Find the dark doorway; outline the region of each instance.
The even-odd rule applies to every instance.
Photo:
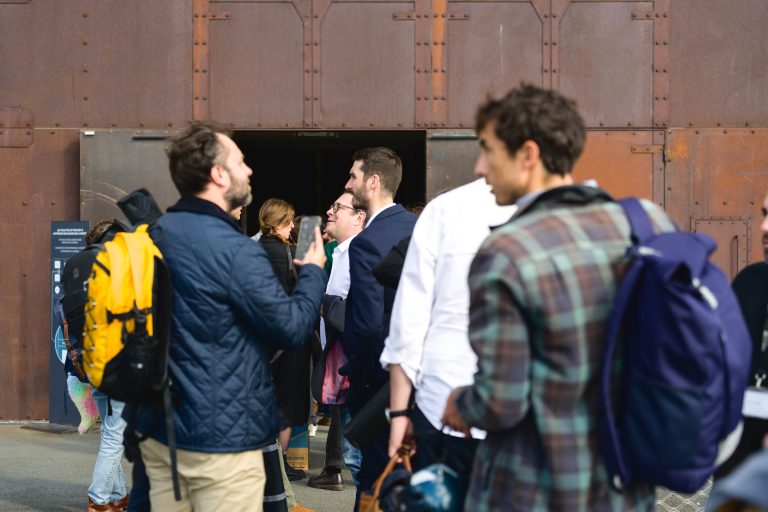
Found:
[[[258,211],[263,201],[271,197],[283,198],[295,207],[297,215],[320,215],[324,218],[328,206],[340,195],[347,180],[354,151],[365,147],[386,146],[396,151],[403,161],[403,179],[394,200],[408,207],[423,204],[426,196],[426,131],[367,131],[363,132],[343,131],[237,131],[233,138],[245,155],[247,164],[252,168],[254,173],[251,179],[253,202],[244,213],[243,224],[248,235],[254,235],[258,230]]]

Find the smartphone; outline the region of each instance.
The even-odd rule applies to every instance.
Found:
[[[314,236],[315,228],[321,225],[321,216],[306,216],[301,219],[295,257],[296,259],[303,260],[310,246],[315,240]]]

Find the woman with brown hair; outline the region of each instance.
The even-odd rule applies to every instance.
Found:
[[[292,426],[307,424],[310,398],[309,376],[310,372],[311,346],[307,343],[295,351],[285,351],[273,358],[272,371],[280,420],[279,442],[284,455],[287,451]],[[261,234],[259,241],[265,251],[278,279],[287,293],[291,293],[297,281],[297,271],[292,262],[295,252],[295,245],[291,244],[290,232],[294,225],[295,210],[288,202],[275,198],[265,200],[258,214]],[[292,468],[286,461],[286,473],[290,480],[298,480],[305,477],[304,471]]]

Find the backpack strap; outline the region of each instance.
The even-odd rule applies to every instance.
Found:
[[[625,483],[629,482],[631,478],[627,465],[623,458],[615,414],[612,391],[613,387],[614,371],[621,329],[626,309],[631,299],[631,293],[641,273],[641,266],[630,264],[622,280],[613,303],[613,310],[609,318],[605,338],[606,343],[604,352],[599,389],[601,398],[601,403],[604,408],[600,417],[603,429],[603,434],[601,438],[605,461],[607,467],[610,485],[617,491],[621,491]]]
[[[647,213],[638,199],[634,197],[629,197],[618,201],[625,213],[630,225],[633,244],[641,244],[652,237],[654,234],[653,225]]]

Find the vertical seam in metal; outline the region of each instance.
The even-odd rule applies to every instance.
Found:
[[[293,5],[302,22],[303,30],[303,71],[302,75],[303,83],[303,126],[308,128],[312,126],[314,103],[312,75],[312,60],[315,49],[313,41],[312,4],[311,0],[294,0]]]
[[[194,0],[193,5],[194,16],[193,21],[193,120],[208,120],[210,116],[209,96],[210,88],[210,77],[209,34],[209,0]]]
[[[431,9],[431,0],[414,0],[414,11],[415,67],[415,108],[414,121],[417,128],[428,128],[432,121],[432,111],[429,99],[432,87],[431,78],[432,61],[431,63],[431,26],[428,14]]]
[[[432,80],[431,95],[432,127],[445,127],[447,123],[447,109],[446,105],[447,87],[447,65],[442,43],[446,41],[446,17],[448,0],[432,0],[431,17],[431,46]]]
[[[563,16],[570,4],[572,0],[552,0],[550,15],[550,68],[549,73],[550,87],[556,90],[560,90],[560,69],[561,65],[560,60],[560,31]]]
[[[322,83],[320,42],[321,24],[324,17],[330,7],[332,0],[312,0],[312,36],[313,40],[312,61],[312,106],[312,123],[313,127],[320,127],[323,122],[321,108],[321,89]]]
[[[669,0],[655,0],[653,13],[653,125],[657,128],[666,128],[670,121],[669,96],[669,65],[670,61],[669,54]]]

